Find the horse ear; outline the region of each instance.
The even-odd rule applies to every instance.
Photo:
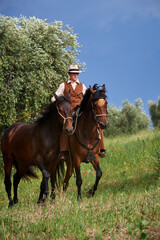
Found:
[[[71,94],[71,92],[70,89],[66,97],[69,101]]]
[[[94,91],[89,84],[90,91],[93,95]]]
[[[106,88],[104,83],[103,86],[103,91],[106,92]]]

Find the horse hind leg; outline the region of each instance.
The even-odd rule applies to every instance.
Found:
[[[5,177],[4,179],[5,189],[7,193],[9,202],[9,207],[12,207],[14,203],[13,202],[11,192],[11,187],[12,185],[10,177],[11,176],[12,164],[12,160],[11,158],[7,158],[4,154],[3,156],[4,162]]]
[[[63,184],[63,191],[66,192],[69,184],[69,181],[72,175],[73,171],[73,169],[69,166],[67,164],[67,170],[65,178]]]
[[[20,181],[21,178],[18,171],[14,174],[13,178],[13,182],[14,192],[14,196],[13,200],[14,204],[17,204],[18,203],[18,199],[17,195],[18,185]]]
[[[39,204],[43,202],[43,198],[44,188],[44,179],[41,181],[40,192],[39,198],[37,203]]]
[[[50,196],[53,201],[56,197],[55,188],[55,177],[53,177],[52,173],[51,175],[51,195]]]

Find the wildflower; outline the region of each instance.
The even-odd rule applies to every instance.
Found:
[[[86,173],[83,174],[86,175]]]
[[[87,170],[85,170],[85,173],[87,173]]]
[[[142,168],[141,166],[140,170],[144,169]]]
[[[109,176],[109,174],[106,175]]]
[[[96,171],[93,172],[96,173]]]
[[[114,147],[113,149],[115,150],[117,148]]]

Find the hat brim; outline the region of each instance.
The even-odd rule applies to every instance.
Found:
[[[82,72],[78,70],[74,70],[72,71],[68,71],[68,73],[80,73]]]

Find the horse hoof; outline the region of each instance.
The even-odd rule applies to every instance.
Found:
[[[8,208],[12,208],[14,204],[13,200],[12,199],[9,203]]]
[[[43,199],[39,199],[37,203],[39,205],[43,203],[44,203]]]
[[[14,199],[14,204],[17,204],[18,203],[18,199]]]
[[[77,200],[78,202],[82,201],[81,195],[78,195]]]
[[[66,192],[68,187],[68,184],[63,184],[63,192]]]
[[[52,200],[55,200],[56,196],[56,194],[54,193],[52,194],[50,195],[52,196],[50,196]]]
[[[91,189],[87,192],[87,196],[90,197],[94,196],[95,192],[94,193],[93,189]]]

